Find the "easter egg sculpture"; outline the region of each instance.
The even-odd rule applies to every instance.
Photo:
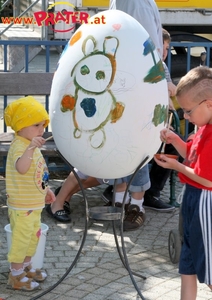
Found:
[[[53,79],[50,97],[50,115],[52,131],[57,148],[69,163],[85,174],[95,177],[107,179],[119,178],[133,173],[144,158],[148,155],[150,160],[157,151],[160,145],[160,131],[164,126],[167,118],[168,100],[168,93],[163,66],[156,49],[148,34],[137,21],[126,13],[116,10],[109,10],[97,14],[89,19],[89,24],[82,24],[72,37],[63,52]]]

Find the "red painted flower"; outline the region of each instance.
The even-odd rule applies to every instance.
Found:
[[[40,238],[41,234],[41,227],[37,232],[36,234],[37,238]]]

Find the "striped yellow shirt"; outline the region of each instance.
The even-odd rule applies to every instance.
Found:
[[[29,145],[30,141],[20,136],[16,136],[11,145],[8,153],[6,167],[6,181],[7,203],[9,208],[21,210],[27,210],[42,209],[45,204],[45,197],[48,184],[48,170],[43,156],[41,152],[38,148],[35,148],[31,165],[27,173],[23,174],[18,173],[15,167],[16,162],[19,157],[21,157],[25,150]]]

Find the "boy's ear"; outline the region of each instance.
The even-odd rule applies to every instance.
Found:
[[[208,108],[212,108],[212,101],[210,100],[206,100],[207,106]]]

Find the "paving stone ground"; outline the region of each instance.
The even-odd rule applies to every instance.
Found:
[[[49,217],[44,209],[42,213],[42,222],[49,226],[46,242],[43,267],[48,275],[47,280],[41,284],[42,290],[31,292],[15,291],[6,289],[9,266],[7,260],[7,241],[4,226],[8,224],[4,177],[0,177],[0,184],[0,297],[9,300],[51,299],[70,300],[82,299],[87,300],[98,300],[105,299],[109,300],[140,299],[137,294],[128,272],[124,267],[119,257],[114,239],[112,221],[88,221],[88,230],[84,246],[75,265],[74,262],[77,253],[81,244],[85,229],[85,203],[81,193],[76,194],[71,198],[72,222],[68,224],[62,224]],[[169,256],[168,239],[170,230],[178,228],[179,208],[171,213],[161,213],[146,209],[146,220],[144,224],[139,230],[124,233],[124,241],[128,259],[131,270],[145,276],[146,281],[134,275],[135,281],[145,300],[180,300],[180,278],[178,272],[177,264],[172,264]],[[106,185],[102,186],[86,190],[89,208],[96,206],[102,207],[104,204],[100,196]],[[212,299],[212,294],[205,285],[199,283],[198,300]],[[169,201],[169,184],[168,182],[161,196],[164,201]],[[53,190],[61,184],[63,180],[57,178],[50,181],[50,185]],[[120,222],[116,221],[115,226],[120,243]],[[40,298],[35,298],[56,284],[54,289]],[[180,193],[182,187],[177,181],[176,196]],[[69,271],[73,263],[74,266],[65,278],[65,273]]]

